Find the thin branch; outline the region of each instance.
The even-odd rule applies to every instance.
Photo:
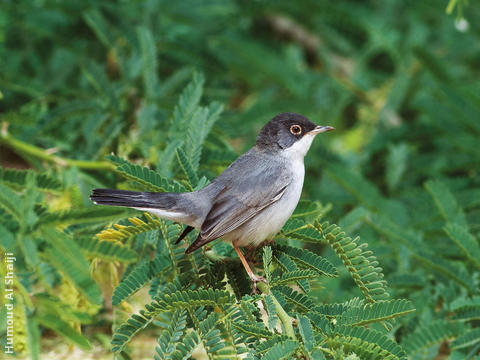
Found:
[[[288,314],[274,296],[272,297],[278,317],[282,323],[284,327],[286,335],[291,338],[295,339],[295,334],[292,323],[293,319]],[[263,294],[268,295],[269,293],[269,289],[268,285],[267,285],[262,282],[258,282],[257,287]]]
[[[16,153],[26,155],[64,167],[76,167],[87,170],[115,170],[115,166],[109,162],[105,161],[93,161],[70,159],[56,156],[41,148],[14,138],[9,135],[6,129],[6,123],[2,123],[2,130],[0,134],[0,143],[10,148]]]

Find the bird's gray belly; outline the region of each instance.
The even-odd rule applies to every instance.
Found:
[[[279,231],[290,217],[297,206],[301,193],[303,185],[303,176],[298,176],[288,187],[281,199],[274,203],[234,230],[221,237],[225,240],[234,242],[238,246],[242,247],[251,246],[256,247],[266,240],[270,238]]]

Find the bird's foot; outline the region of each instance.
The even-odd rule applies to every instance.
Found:
[[[261,276],[257,276],[253,274],[249,275],[252,282],[252,294],[260,293],[257,288],[257,284],[258,282],[262,282],[268,285],[268,284],[267,280],[263,277]]]

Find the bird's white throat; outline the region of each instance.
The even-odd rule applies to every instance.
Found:
[[[311,146],[314,138],[315,138],[316,134],[306,133],[300,140],[296,141],[293,145],[282,151],[282,153],[285,157],[297,160],[303,159],[307,153]]]

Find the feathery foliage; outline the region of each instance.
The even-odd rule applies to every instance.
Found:
[[[0,298],[13,293],[14,345],[18,357],[38,359],[73,351],[62,347],[65,343],[77,346],[82,358],[103,357],[112,350],[118,358],[188,359],[193,358],[226,359],[478,359],[480,355],[479,329],[480,249],[480,187],[479,172],[480,104],[478,80],[478,5],[466,0],[444,2],[318,0],[243,2],[236,0],[187,1],[16,1],[1,2],[0,27],[0,249],[15,256],[13,283],[0,286]],[[260,128],[277,113],[288,110],[307,115],[315,123],[335,126],[334,133],[318,135],[305,159],[303,199],[273,243],[248,254],[254,272],[267,278],[270,285],[259,284],[259,293],[251,296],[251,284],[231,246],[218,240],[187,256],[183,251],[195,238],[196,230],[175,244],[184,226],[126,209],[93,206],[88,198],[91,188],[115,188],[140,191],[181,192],[201,189],[252,144]],[[7,342],[6,307],[0,311],[0,346]],[[0,273],[4,278],[11,270],[2,257]],[[157,339],[156,345],[145,346],[144,338]]]

